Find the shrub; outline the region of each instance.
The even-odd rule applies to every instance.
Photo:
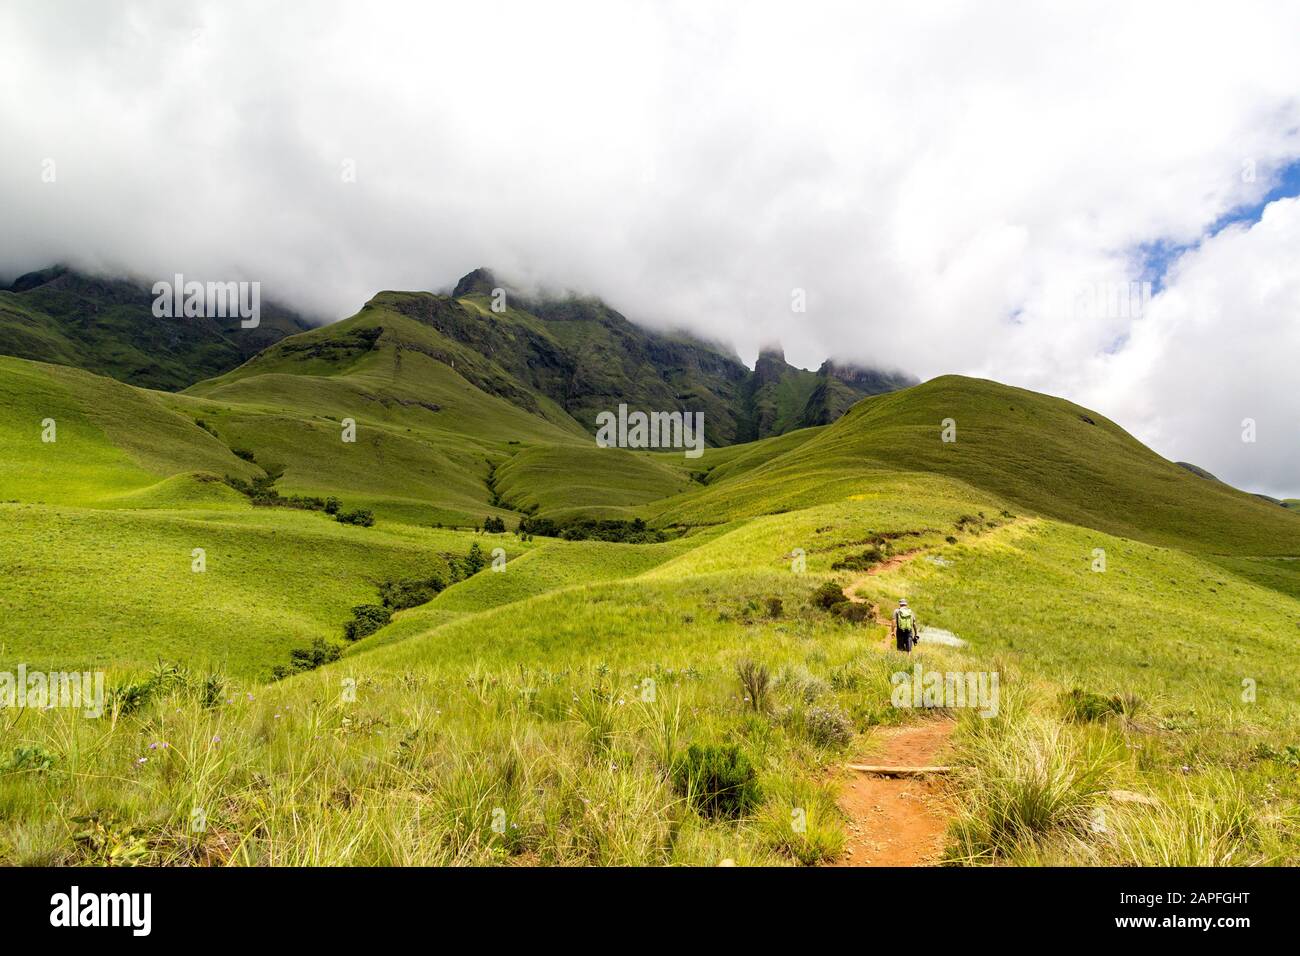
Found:
[[[771,685],[771,675],[763,665],[750,660],[743,660],[737,666],[737,672],[746,701],[754,711],[761,712],[767,710]]]
[[[782,685],[790,693],[805,703],[811,703],[831,689],[826,681],[814,675],[803,666],[795,670],[787,672],[782,679]]]
[[[335,496],[330,496],[325,499],[324,508],[325,513],[329,515],[337,515],[341,507],[341,501]]]
[[[411,578],[383,581],[378,588],[383,606],[396,611],[420,605],[429,602],[447,586],[440,575],[433,575],[427,578]]]
[[[810,706],[804,714],[804,730],[809,739],[818,746],[843,748],[853,740],[854,729],[848,715],[836,707]]]
[[[226,484],[250,499],[251,504],[260,507],[286,507],[307,510],[323,510],[326,505],[325,501],[317,497],[294,495],[282,497],[273,485],[279,477],[267,474],[248,481],[238,477],[227,475],[223,479]]]
[[[705,745],[693,744],[676,760],[673,770],[674,786],[698,812],[711,817],[742,817],[758,805],[760,794],[756,771],[749,759],[737,744]]]
[[[661,531],[649,529],[641,518],[628,521],[613,519],[578,519],[562,523],[549,518],[526,516],[520,520],[518,530],[520,534],[533,534],[551,537],[561,537],[567,540],[599,540],[629,543],[653,543],[667,541],[668,535]]]
[[[847,600],[846,596],[840,586],[834,582],[827,581],[814,591],[812,600],[814,605],[826,609],[830,609],[835,605]]]
[[[451,574],[451,583],[455,583],[470,577],[487,566],[488,560],[478,542],[473,542],[465,558],[445,555]]]
[[[344,635],[350,641],[356,641],[377,631],[391,621],[391,612],[383,606],[371,604],[363,604],[352,608],[353,619],[345,624]]]
[[[278,680],[293,674],[311,670],[340,659],[343,649],[341,645],[317,637],[310,646],[303,648],[295,648],[290,651],[290,663],[286,665],[276,665],[272,671],[272,680]]]
[[[118,717],[127,716],[137,711],[158,696],[174,691],[196,698],[204,708],[215,706],[224,696],[226,688],[225,678],[216,673],[211,673],[200,679],[184,665],[159,660],[147,677],[131,681],[111,688],[107,693],[107,710]]]
[[[152,686],[146,681],[134,681],[112,688],[108,694],[109,710],[119,716],[128,716],[136,712],[148,702],[153,692]]]
[[[246,461],[251,462],[255,462],[255,456],[252,451],[244,448],[232,448],[231,450],[234,455],[239,458]]]
[[[767,616],[772,619],[778,619],[782,617],[784,611],[782,598],[770,596],[765,600]]]
[[[358,509],[353,511],[344,513],[341,512],[336,515],[336,521],[347,524],[351,524],[366,527],[370,527],[374,525],[375,521],[372,511],[365,509]]]
[[[887,556],[879,547],[874,546],[856,555],[850,555],[832,564],[832,570],[856,570],[860,571],[867,570],[885,560]]]
[[[504,533],[506,529],[504,521],[501,517],[489,516],[485,518],[483,525],[483,531],[487,533]]]
[[[862,623],[870,620],[874,609],[872,605],[844,600],[837,603],[830,608],[832,614],[853,623]]]
[[[1294,745],[1287,745],[1279,749],[1267,743],[1261,742],[1251,752],[1251,756],[1257,760],[1265,760],[1275,762],[1290,767],[1300,768],[1300,746]]]

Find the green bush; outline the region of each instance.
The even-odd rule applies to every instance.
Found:
[[[845,620],[855,623],[863,623],[871,620],[874,609],[872,605],[845,600],[838,603],[831,607],[832,614]]]
[[[336,521],[343,523],[356,525],[364,527],[370,527],[374,525],[375,521],[373,512],[367,509],[358,509],[345,513],[341,512],[336,515]]]
[[[325,513],[333,516],[339,513],[341,506],[340,500],[334,496],[330,496],[325,499],[324,508]]]
[[[392,614],[388,609],[380,605],[364,604],[352,608],[353,619],[345,624],[344,635],[349,641],[356,641],[373,633],[390,623]]]
[[[411,578],[383,581],[378,588],[383,606],[394,610],[400,610],[424,604],[430,601],[446,588],[446,584],[441,576],[433,575],[427,578]]]
[[[197,698],[203,707],[215,707],[224,697],[226,690],[226,681],[220,674],[210,673],[200,679],[187,666],[159,660],[146,678],[129,681],[109,689],[107,693],[108,711],[120,717],[124,717],[136,712],[154,699],[169,692],[177,691]]]
[[[686,797],[694,809],[709,817],[737,817],[745,815],[758,805],[760,797],[756,771],[749,759],[737,744],[705,745],[694,744],[674,762],[673,779],[676,791]]]
[[[341,645],[317,637],[309,647],[291,649],[290,654],[290,663],[286,665],[276,665],[272,671],[272,680],[278,680],[293,674],[311,670],[340,659],[343,649]]]
[[[841,748],[847,746],[854,738],[854,729],[849,716],[835,706],[810,706],[804,714],[804,729],[807,736],[812,742],[820,746]]]
[[[829,610],[837,604],[844,602],[848,599],[840,586],[834,582],[830,581],[824,583],[813,592],[812,602],[815,606]]]
[[[856,555],[850,555],[832,564],[832,570],[849,570],[864,571],[886,560],[887,554],[880,547],[874,546]]]

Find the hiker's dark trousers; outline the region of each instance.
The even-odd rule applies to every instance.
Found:
[[[909,631],[896,631],[896,644],[898,650],[910,653],[913,646],[913,634]]]

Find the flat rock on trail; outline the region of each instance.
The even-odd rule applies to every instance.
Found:
[[[936,863],[943,851],[946,828],[952,812],[937,779],[928,777],[896,778],[850,771],[852,776],[842,790],[838,802],[848,819],[845,855],[834,866],[916,866]],[[947,718],[934,718],[880,731],[882,747],[870,756],[871,763],[895,766],[920,766],[941,764],[956,722]]]

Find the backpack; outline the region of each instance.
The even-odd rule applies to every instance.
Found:
[[[897,616],[897,627],[900,632],[912,633],[914,629],[914,618],[910,608],[905,607],[898,609]]]

